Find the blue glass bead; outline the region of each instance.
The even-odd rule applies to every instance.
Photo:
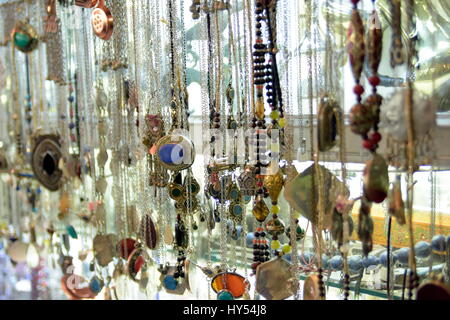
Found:
[[[180,144],[165,144],[159,148],[158,153],[159,157],[161,161],[167,164],[181,164],[182,162],[184,153],[183,148]]]
[[[253,248],[253,241],[255,238],[254,233],[252,232],[248,233],[247,232],[246,239],[246,244],[247,248]]]
[[[446,240],[444,236],[442,235],[437,235],[433,237],[431,244],[433,250],[440,252],[444,252],[446,249]]]
[[[431,253],[431,245],[427,242],[423,241],[419,241],[421,242],[416,243],[415,248],[415,255],[420,258],[424,258],[428,257]]]
[[[244,202],[247,203],[251,200],[251,196],[246,196],[248,195],[244,196]]]
[[[99,293],[102,289],[102,285],[100,280],[96,277],[95,277],[90,280],[89,288],[95,293]]]
[[[32,106],[31,102],[27,102],[25,106],[28,108],[31,108]]]
[[[368,256],[363,258],[362,261],[362,266],[367,269],[375,266],[379,264],[379,258],[373,255],[368,255]]]
[[[385,267],[387,267],[387,251],[385,251],[381,253],[379,257],[380,263],[381,264]],[[392,255],[391,258],[391,264],[394,264],[397,260],[398,259],[396,255]]]
[[[232,294],[228,291],[223,290],[218,293],[217,298],[219,300],[234,300],[234,298]]]
[[[394,254],[397,258],[400,263],[404,264],[408,264],[409,258],[409,252],[410,252],[409,248],[405,247],[406,248],[402,248],[394,252]]]
[[[74,97],[73,96],[69,96],[68,101],[72,103],[74,101]]]
[[[71,129],[75,128],[75,123],[71,122],[70,124],[69,122],[69,128]]]
[[[164,277],[163,283],[165,288],[169,290],[176,290],[178,284],[176,280],[173,276],[169,275],[168,275]]]
[[[74,238],[75,239],[79,238],[78,237],[77,233],[74,227],[70,225],[66,227],[66,230],[70,237]]]
[[[38,208],[34,207],[33,206],[32,211],[33,213],[37,213],[38,212]]]
[[[349,269],[353,272],[358,272],[362,269],[363,269],[362,259],[361,256],[350,256],[348,259],[348,265]]]
[[[331,269],[336,270],[342,270],[343,266],[343,260],[342,256],[338,255],[337,255],[333,257],[329,260],[329,264],[331,268]]]

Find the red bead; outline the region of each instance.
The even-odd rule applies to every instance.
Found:
[[[360,84],[356,84],[353,89],[353,92],[357,95],[362,95],[364,91],[364,89]]]
[[[373,140],[367,139],[363,141],[363,146],[365,149],[372,150],[374,146],[374,143],[371,141]]]
[[[357,5],[360,0],[351,0],[352,4]]]
[[[375,144],[376,144],[381,141],[382,137],[380,133],[379,132],[375,132],[371,134],[371,141]]]
[[[369,76],[369,80],[368,78],[370,84],[373,86],[378,86],[380,83],[380,78],[377,76],[371,76],[370,78]]]

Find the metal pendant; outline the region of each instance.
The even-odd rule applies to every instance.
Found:
[[[117,238],[115,234],[109,234],[103,235],[98,233],[93,240],[93,245],[94,255],[97,262],[101,267],[106,267],[113,259],[116,255],[116,248]]]
[[[256,276],[256,291],[267,300],[281,300],[286,299],[293,295],[297,289],[293,286],[295,278],[291,271],[291,264],[283,258],[276,258],[276,259],[262,263],[257,267]]]
[[[43,186],[51,191],[57,191],[61,185],[63,173],[59,166],[62,155],[60,148],[59,137],[55,135],[43,135],[36,138],[34,148],[32,152],[32,160],[31,165],[36,178]]]
[[[293,209],[300,212],[306,218],[313,223],[317,223],[318,212],[316,211],[318,201],[317,188],[315,184],[315,173],[314,164],[286,183],[284,194],[285,198]],[[340,193],[346,196],[350,195],[347,187],[333,174],[329,170],[318,164],[318,169],[321,176],[323,185],[324,213],[323,227],[330,230],[332,222],[332,214],[336,204],[336,194]]]
[[[105,4],[105,0],[99,0],[96,8],[92,11],[91,18],[91,22],[94,34],[98,37],[103,40],[109,40],[113,33],[114,24],[113,21],[113,17],[109,9]]]

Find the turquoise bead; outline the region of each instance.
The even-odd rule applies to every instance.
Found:
[[[18,48],[25,49],[31,42],[31,38],[26,34],[18,32],[17,32],[15,33],[14,34],[14,42],[15,46],[20,47]]]
[[[174,277],[170,275],[167,276],[166,275],[163,281],[164,285],[164,286],[166,289],[171,290],[176,290],[178,283]]]
[[[93,291],[95,293],[99,293],[102,289],[102,285],[101,280],[96,277],[95,277],[91,279],[89,286],[92,292]]]
[[[227,291],[223,290],[225,291],[220,291],[217,296],[217,299],[220,300],[234,300],[234,298],[232,294],[228,291]]]
[[[158,153],[159,157],[161,161],[167,164],[181,164],[183,159],[184,152],[183,147],[179,144],[165,144],[159,148]]]
[[[240,216],[242,213],[242,207],[239,205],[235,205],[233,209],[233,214],[236,215]]]
[[[78,237],[77,233],[74,227],[70,225],[66,227],[66,230],[70,237],[74,238],[75,239],[79,238]]]

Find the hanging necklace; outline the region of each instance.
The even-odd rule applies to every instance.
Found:
[[[415,160],[415,140],[413,107],[413,88],[412,79],[414,68],[413,63],[413,59],[417,57],[416,44],[416,39],[411,35],[415,29],[415,12],[414,1],[406,0],[407,27],[410,35],[408,39],[408,46],[409,50],[407,56],[407,66],[408,72],[406,82],[407,86],[405,94],[405,103],[404,108],[407,125],[407,202],[406,206],[407,212],[407,222],[409,237],[409,265],[410,269],[408,298],[411,300],[413,297],[414,291],[418,286],[419,279],[417,275],[415,255],[413,221],[413,213],[414,173],[416,169]]]

